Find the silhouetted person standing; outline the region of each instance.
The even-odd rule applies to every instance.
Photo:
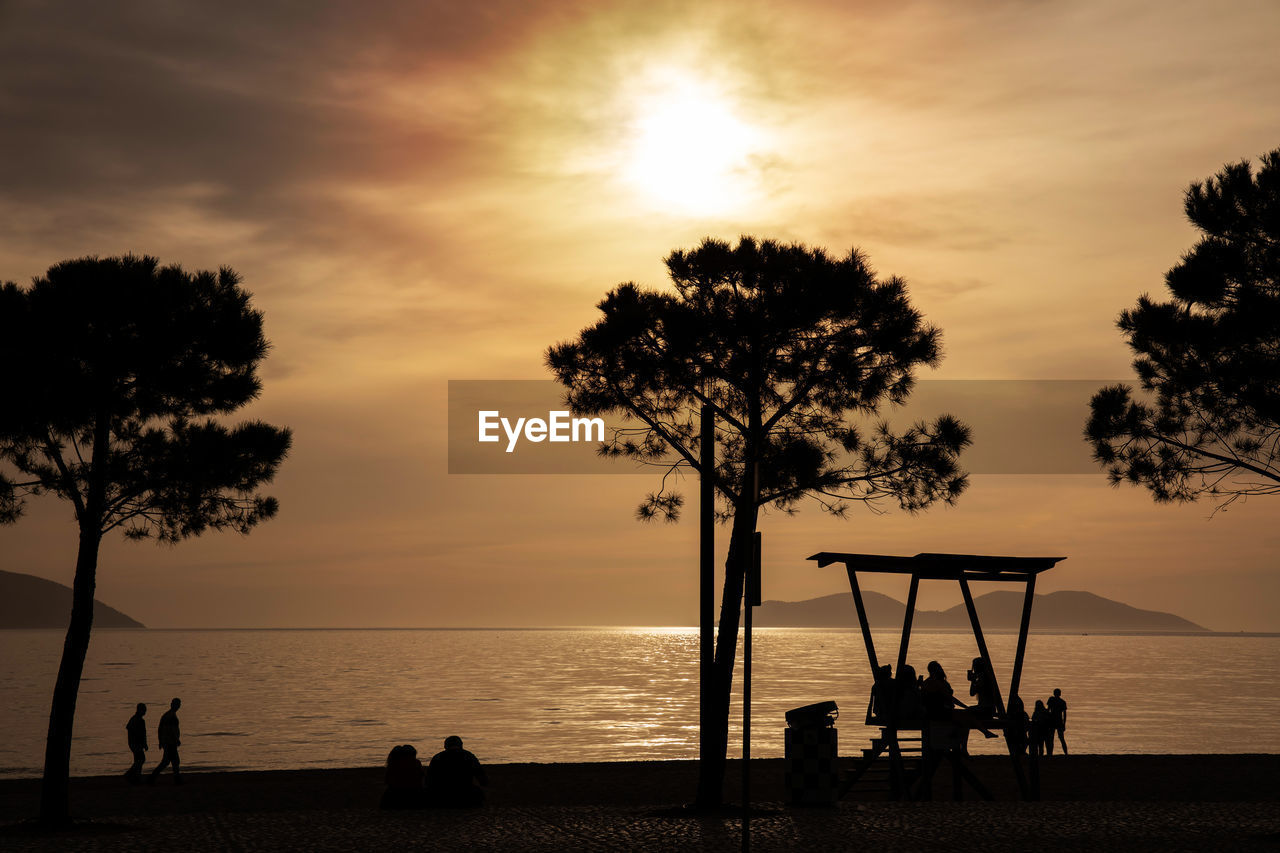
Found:
[[[476,756],[463,748],[462,738],[450,735],[444,742],[445,749],[432,758],[427,769],[427,782],[433,804],[448,807],[475,807],[483,805],[484,793],[479,786],[488,784],[486,775]]]
[[[175,784],[181,784],[180,771],[180,762],[178,750],[180,743],[180,730],[177,712],[181,705],[180,698],[173,698],[169,710],[162,714],[158,724],[157,733],[157,742],[162,751],[162,758],[160,762],[152,772],[148,782],[154,784],[158,776],[165,768],[171,764],[173,768],[173,776]]]
[[[145,703],[137,703],[135,714],[126,723],[127,738],[128,744],[133,756],[133,764],[124,774],[130,784],[139,784],[141,780],[141,773],[148,747],[148,743],[144,718],[147,710]]]
[[[1063,756],[1068,754],[1068,749],[1065,740],[1065,729],[1067,710],[1067,703],[1061,697],[1061,689],[1054,688],[1053,696],[1048,699],[1046,707],[1052,719],[1053,727],[1061,744]],[[1047,750],[1050,755],[1052,754],[1052,734],[1049,739]]]
[[[1017,696],[1011,696],[1008,705],[1005,732],[1008,743],[1014,755],[1021,756],[1026,752],[1030,722],[1022,700]]]
[[[1051,715],[1042,700],[1036,700],[1030,723],[1030,735],[1033,758],[1047,753],[1052,754],[1053,723]]]

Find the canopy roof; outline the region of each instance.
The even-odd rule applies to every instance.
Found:
[[[1037,575],[1055,565],[1066,557],[1023,557],[933,553],[921,553],[911,557],[833,552],[820,552],[808,558],[823,567],[835,563],[844,564],[865,645],[873,682],[880,677],[881,670],[858,578],[859,571],[910,575],[910,582],[897,658],[897,672],[901,673],[906,663],[920,580],[952,580],[958,582],[980,656],[990,674],[994,672],[969,581],[1022,582],[1025,588],[1017,645],[1015,651],[1008,696],[1018,696]],[[898,739],[898,729],[920,730],[923,744],[929,730],[926,722],[908,724],[892,715],[882,721],[882,737],[872,742],[875,756],[889,745],[891,776],[900,780],[904,771]],[[984,722],[987,728],[1003,728],[1008,724],[1009,716],[998,684],[992,680],[992,720]],[[1024,797],[1038,797],[1038,780],[1029,788],[1011,738],[1006,740],[1019,787]],[[858,770],[846,784],[845,791],[862,773]],[[869,704],[867,722],[873,725],[873,706]],[[956,764],[957,774],[968,773],[960,764]]]
[[[834,552],[818,552],[807,559],[817,561],[820,568],[835,563],[843,563],[848,570],[911,575],[921,579],[937,579],[987,581],[1024,581],[1052,567],[1066,557],[1024,557],[931,553],[922,553],[912,556],[877,555]]]

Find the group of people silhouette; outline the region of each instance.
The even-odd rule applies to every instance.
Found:
[[[922,727],[924,722],[946,721],[981,732],[987,738],[997,737],[989,728],[997,721],[997,693],[995,676],[984,657],[975,657],[966,675],[973,704],[967,705],[957,697],[939,661],[930,661],[926,668],[927,676],[918,675],[912,665],[903,663],[895,677],[889,664],[878,667],[871,693],[871,704],[868,722],[876,725],[900,727]],[[1065,735],[1067,705],[1058,688],[1047,701],[1036,700],[1034,713],[1028,717],[1021,699],[1015,696],[1010,699],[1004,727],[1006,735],[1018,755],[1025,753],[1029,745],[1034,756],[1052,755],[1055,734],[1061,744],[1063,755],[1067,754]]]
[[[408,744],[394,746],[387,757],[384,777],[386,788],[381,800],[381,807],[389,809],[420,808],[431,806],[446,807],[478,807],[484,804],[483,786],[488,786],[487,776],[477,757],[463,747],[463,740],[455,735],[444,739],[444,749],[433,757],[425,769],[418,758],[416,748]],[[156,740],[162,752],[161,760],[146,778],[147,783],[154,784],[162,771],[171,766],[175,784],[181,784],[179,748],[180,744],[180,726],[177,713],[181,705],[181,698],[173,698],[167,711],[162,714],[157,727]],[[146,703],[137,703],[135,712],[126,724],[127,742],[134,761],[124,775],[130,784],[141,784],[144,778],[142,771],[149,746],[145,717],[148,709]]]
[[[147,779],[153,785],[164,768],[172,766],[174,784],[181,784],[179,748],[180,744],[180,726],[177,712],[182,704],[180,698],[173,698],[167,711],[162,714],[157,727],[157,742],[162,752],[162,758]],[[135,713],[126,723],[127,741],[133,756],[133,763],[124,775],[130,784],[139,784],[143,781],[142,770],[149,747],[145,722],[147,707],[145,703],[137,703]]]
[[[431,807],[461,808],[478,807],[484,804],[484,792],[481,786],[488,786],[488,781],[484,770],[476,756],[464,748],[462,739],[455,735],[444,739],[444,749],[433,756],[425,770],[414,746],[406,744],[393,747],[387,757],[385,775],[386,788],[380,806],[385,809],[409,809]]]
[[[1007,732],[1016,754],[1023,754],[1030,748],[1032,756],[1053,756],[1055,734],[1060,743],[1063,755],[1068,755],[1068,749],[1065,736],[1067,704],[1061,696],[1061,689],[1055,688],[1052,695],[1046,700],[1036,700],[1032,714],[1028,717],[1021,699],[1015,696],[1009,702]]]
[[[970,684],[969,695],[974,697],[974,704],[968,706],[957,697],[939,661],[930,661],[926,668],[928,676],[918,675],[911,664],[902,664],[895,678],[889,665],[880,666],[872,689],[871,722],[882,725],[927,721],[952,721],[979,730],[987,737],[996,737],[985,724],[994,718],[996,712],[994,677],[981,657],[973,659],[973,667],[966,673]]]

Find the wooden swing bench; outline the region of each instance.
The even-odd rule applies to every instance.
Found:
[[[895,674],[906,664],[919,584],[920,580],[951,580],[959,584],[979,652],[988,673],[995,673],[969,585],[973,582],[1013,582],[1025,584],[1025,594],[1008,697],[1017,696],[1025,652],[1036,577],[1065,557],[1017,557],[922,553],[912,557],[823,552],[810,556],[821,568],[838,562],[845,565],[874,684],[881,670],[859,584],[858,572],[905,574],[911,576]],[[993,678],[994,708],[989,718],[959,715],[951,720],[894,719],[892,714],[878,714],[874,697],[868,702],[866,725],[879,727],[879,732],[841,784],[839,793],[842,798],[860,781],[875,781],[895,799],[929,797],[934,773],[944,759],[953,766],[953,797],[961,799],[961,782],[968,782],[985,800],[993,797],[966,765],[968,735],[973,728],[1004,730],[1008,717],[998,683]],[[1005,739],[1020,793],[1024,799],[1038,799],[1037,785],[1029,785],[1011,741]],[[887,767],[880,758],[887,755]]]

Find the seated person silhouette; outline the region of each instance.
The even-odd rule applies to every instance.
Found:
[[[996,693],[994,675],[984,659],[979,656],[972,659],[971,669],[967,673],[967,677],[970,682],[970,696],[976,697],[976,702],[972,709],[976,717],[990,718],[994,716],[996,711]]]
[[[426,805],[426,792],[424,786],[424,770],[415,748],[410,744],[394,746],[387,757],[384,779],[387,786],[380,801],[380,807],[384,809],[406,809],[421,808]]]
[[[427,770],[427,783],[433,805],[448,807],[478,807],[484,804],[484,793],[479,786],[488,784],[487,777],[476,756],[464,748],[462,738],[450,735],[444,742],[445,749],[432,757]]]
[[[921,687],[921,698],[928,717],[933,720],[943,720],[951,718],[951,711],[955,703],[953,691],[940,664],[936,660],[928,662],[927,669],[928,674]]]
[[[927,668],[929,675],[925,680],[921,690],[922,698],[930,719],[935,720],[950,720],[959,725],[979,730],[987,739],[997,737],[985,725],[986,718],[991,714],[983,714],[965,705],[956,698],[943,669],[937,661],[931,661]]]
[[[899,669],[895,682],[895,722],[899,723],[924,720],[926,713],[922,700],[921,687],[914,669],[910,664],[903,664]]]
[[[881,724],[890,724],[894,718],[894,685],[892,675],[892,669],[890,665],[883,665],[876,670],[875,680],[871,689],[871,704],[869,718],[869,722]]]

